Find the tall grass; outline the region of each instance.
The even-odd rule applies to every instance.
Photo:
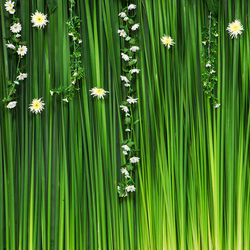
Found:
[[[249,98],[250,66],[250,6],[247,1],[221,1],[215,6],[216,1],[137,0],[137,17],[140,24],[139,38],[141,74],[137,81],[139,127],[136,132],[141,161],[136,174],[136,194],[119,200],[116,187],[120,176],[119,169],[123,161],[120,147],[122,138],[121,119],[119,107],[122,97],[120,50],[120,41],[117,31],[119,27],[118,13],[128,1],[94,0],[77,1],[77,13],[82,20],[81,29],[83,44],[82,51],[85,74],[79,93],[67,104],[57,97],[50,97],[49,89],[68,85],[70,80],[69,61],[70,53],[66,22],[69,18],[68,1],[34,1],[17,1],[18,11],[23,27],[22,35],[27,42],[29,50],[25,60],[29,77],[18,89],[18,105],[14,111],[7,110],[4,103],[0,102],[0,250],[23,250],[44,249],[49,250],[110,249],[169,249],[174,250],[185,249],[250,250],[250,202],[249,169],[250,103]],[[218,24],[218,82],[216,91],[221,104],[220,109],[214,109],[202,92],[201,73],[203,69],[202,53],[202,27],[208,26],[208,15],[210,11],[217,12]],[[4,1],[0,0],[0,100],[6,95],[7,82],[15,73],[15,61],[6,49],[5,39],[9,34],[8,19],[4,9]],[[29,16],[37,9],[49,14],[49,25],[43,30],[32,29]],[[245,31],[238,39],[232,40],[226,31],[227,24],[236,18],[240,19]],[[34,97],[43,97],[47,107],[42,114],[35,116],[28,111],[28,105]],[[89,89],[95,86],[102,87],[110,92],[103,102],[90,97]],[[160,43],[160,37],[166,33],[171,35],[177,44],[169,50]]]

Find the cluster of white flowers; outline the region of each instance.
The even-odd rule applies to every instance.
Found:
[[[123,67],[122,66],[123,72],[120,76],[121,82],[124,83],[124,87],[126,87],[126,98],[124,102],[120,105],[120,109],[124,112],[126,138],[127,138],[121,146],[123,155],[125,156],[126,161],[126,165],[122,167],[121,171],[122,175],[122,179],[120,183],[117,188],[120,197],[126,197],[129,192],[135,192],[136,189],[134,183],[133,179],[133,175],[134,165],[139,162],[140,158],[136,156],[135,143],[133,142],[134,134],[130,131],[133,131],[133,111],[135,108],[134,104],[138,103],[138,98],[134,96],[135,92],[133,88],[136,79],[136,75],[140,73],[140,69],[135,67],[137,63],[136,54],[140,49],[136,44],[136,35],[135,31],[139,29],[140,25],[139,23],[135,23],[131,16],[135,16],[133,10],[137,9],[135,4],[131,4],[125,8],[120,12],[118,16],[123,20],[122,26],[118,31],[119,36],[125,40],[126,48],[121,49],[121,56]]]

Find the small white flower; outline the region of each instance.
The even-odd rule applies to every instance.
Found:
[[[118,193],[120,190],[120,186],[117,186]]]
[[[131,10],[136,9],[136,5],[135,4],[131,4],[128,6],[128,10]]]
[[[81,44],[82,42],[82,40],[79,40],[78,43]]]
[[[126,18],[125,16],[123,20],[125,21],[125,22],[129,20],[130,19],[126,16]]]
[[[132,86],[128,83],[125,83],[124,85],[125,87],[129,87]]]
[[[205,47],[206,44],[206,41],[202,41],[202,43]]]
[[[127,101],[130,105],[131,104],[137,103],[138,98],[133,98],[129,96],[128,95]]]
[[[216,109],[220,107],[222,105],[219,103],[215,105],[214,108]]]
[[[22,56],[26,55],[27,51],[27,47],[26,46],[22,46],[20,44],[17,51],[18,55]]]
[[[131,115],[129,113],[125,113],[125,116],[128,117]]]
[[[127,35],[124,29],[120,30],[118,28],[118,35],[119,33],[120,37],[124,37],[124,39]]]
[[[134,31],[138,29],[139,28],[139,24],[134,24],[131,28],[132,31]]]
[[[131,157],[130,160],[131,163],[138,163],[140,159],[139,157]]]
[[[74,72],[73,77],[77,76],[79,74],[76,72]]]
[[[135,52],[139,50],[140,48],[137,46],[133,46],[129,49],[133,52]]]
[[[139,74],[140,73],[140,69],[132,69],[130,70],[131,74],[135,74],[133,73]]]
[[[129,146],[125,145],[123,145],[121,146],[124,151],[130,151],[131,150]]]
[[[131,132],[131,131],[128,127],[127,129],[126,127],[125,132]]]
[[[70,101],[66,98],[62,99],[62,101],[68,103]]]
[[[234,22],[230,23],[229,24],[227,28],[228,31],[232,39],[235,38],[237,38],[238,35],[241,35],[243,30],[244,30],[242,25],[239,20],[235,20]]]
[[[15,84],[18,85],[19,85],[19,82],[18,81],[14,81]]]
[[[170,36],[164,35],[161,39],[162,42],[164,46],[168,46],[168,49],[172,48],[170,47],[175,45],[173,44],[175,44],[173,40]]]
[[[134,185],[130,185],[125,188],[127,192],[135,192],[136,189]]]
[[[131,57],[130,57],[124,53],[121,53],[122,59],[125,61],[129,61]]]
[[[13,15],[15,13],[15,9],[12,9],[8,12]]]
[[[127,16],[125,12],[120,12],[118,15],[119,17],[124,18]]]
[[[73,33],[68,33],[69,36],[73,36]]]
[[[16,38],[17,38],[21,37],[21,34],[16,34]]]
[[[5,7],[6,11],[10,12],[14,7],[15,3],[14,1],[6,1],[5,3]]]
[[[120,78],[121,76],[121,81],[123,81],[127,83],[131,82],[126,78],[128,77],[124,76],[121,75]]]
[[[217,37],[219,36],[217,32],[214,36]]]
[[[127,41],[128,41],[132,38],[128,36],[124,39]]]
[[[51,89],[50,91],[50,95],[53,96],[54,93]]]
[[[11,49],[15,49],[15,46],[12,44],[8,42],[6,45],[7,48]]]
[[[127,151],[123,151],[124,156],[125,155],[128,155],[128,152]]]
[[[11,32],[14,33],[19,33],[22,29],[22,27],[20,23],[14,23],[10,28]]]
[[[129,171],[128,173],[127,169],[123,168],[121,169],[121,173],[125,175],[125,178],[130,178]]]
[[[20,73],[17,77],[17,79],[20,80],[18,81],[23,80],[27,78],[27,73]]]
[[[102,88],[99,88],[95,87],[90,90],[91,94],[93,97],[97,97],[99,99],[104,99],[104,96],[107,95],[105,94],[110,92],[106,91]]]
[[[210,74],[213,74],[217,72],[213,70],[212,70],[211,69]]]
[[[13,102],[9,102],[7,106],[8,109],[12,109],[16,107],[17,101],[11,101]]]
[[[75,85],[75,81],[72,81],[72,85]]]
[[[76,41],[78,39],[75,37],[73,37],[73,41]]]
[[[124,105],[120,105],[121,110],[125,112],[126,113],[130,112],[129,111],[129,108],[128,107]]]
[[[41,99],[43,99],[41,98],[39,99],[33,99],[33,100],[29,107],[30,111],[36,114],[41,113],[43,111],[45,104]]]
[[[46,15],[42,13],[37,10],[36,12],[31,15],[31,22],[33,23],[33,27],[36,27],[42,29],[40,28],[44,28],[44,26],[46,26],[49,21],[47,19],[47,15]]]
[[[207,69],[209,67],[211,67],[211,65],[209,61],[206,65]]]

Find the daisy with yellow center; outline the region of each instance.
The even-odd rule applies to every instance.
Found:
[[[22,58],[25,54],[26,56],[27,50],[27,48],[24,44],[23,46],[19,45],[17,52],[19,56],[20,55]]]
[[[6,1],[5,3],[5,7],[6,11],[10,12],[14,7],[15,2],[13,1],[14,2],[10,1]]]
[[[45,104],[41,99],[43,99],[41,98],[39,99],[33,99],[32,103],[30,104],[29,108],[31,112],[37,114],[42,112],[44,108]]]
[[[47,17],[48,16],[38,11],[36,11],[33,15],[32,13],[31,20],[32,24],[33,22],[33,27],[36,27],[42,29],[40,28],[44,28],[44,26],[46,26],[48,22]]]
[[[10,28],[11,32],[14,33],[19,33],[22,29],[22,27],[20,23],[14,23]]]
[[[243,27],[239,20],[235,20],[234,22],[230,23],[229,24],[227,28],[228,31],[232,39],[235,38],[237,38],[237,36],[242,34],[243,28]]]
[[[168,46],[168,49],[171,49],[169,48],[175,44],[172,38],[169,36],[164,35],[161,39],[161,40],[164,45],[164,46]]]
[[[104,99],[104,95],[105,97],[106,93],[110,93],[109,92],[101,88],[93,87],[95,88],[93,88],[90,90],[91,94],[93,97],[97,97],[99,99]]]

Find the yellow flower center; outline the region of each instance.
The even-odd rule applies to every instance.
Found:
[[[12,4],[10,2],[9,7],[12,8]]]
[[[103,94],[104,90],[102,89],[98,89],[97,88],[96,93],[99,95]]]
[[[240,28],[239,24],[234,24],[232,27],[233,32],[234,31],[238,31]]]
[[[42,23],[43,22],[43,18],[40,16],[39,15],[36,19],[37,24],[38,23]]]
[[[34,109],[39,109],[40,107],[40,102],[36,101],[36,103],[35,101],[33,105]]]
[[[166,44],[171,44],[171,38],[165,38],[164,41]]]
[[[23,49],[21,47],[20,52],[23,52]]]

